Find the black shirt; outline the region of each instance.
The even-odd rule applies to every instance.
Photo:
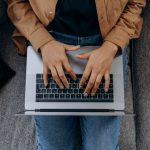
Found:
[[[96,34],[100,33],[99,25],[97,15],[96,9],[95,0],[58,0],[58,2],[56,6],[56,13],[55,17],[48,27],[48,30],[52,30],[63,33],[72,35],[83,36],[87,36]]]

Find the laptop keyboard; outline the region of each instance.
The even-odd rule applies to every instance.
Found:
[[[82,74],[77,74],[77,78],[74,82],[73,78],[72,80],[69,74],[66,74],[66,76],[69,82],[69,87],[67,90],[66,88],[62,89],[61,90],[55,82],[51,74],[48,75],[48,86],[46,87],[44,86],[43,79],[43,74],[37,74],[36,77],[36,101],[39,102],[113,102],[113,76],[111,73],[110,78],[110,85],[109,90],[106,94],[104,90],[104,85],[105,81],[106,80],[102,79],[101,83],[98,89],[96,94],[93,96],[92,97],[89,93],[88,96],[84,96],[84,90],[88,82],[88,80],[83,87],[84,88],[79,89],[79,82],[82,76]]]

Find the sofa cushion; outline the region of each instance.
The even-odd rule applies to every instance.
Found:
[[[11,77],[15,75],[15,71],[13,71],[1,58],[0,61],[0,88],[2,88],[2,87]]]
[[[133,51],[132,58],[133,62],[132,67],[133,85],[135,102],[136,118],[136,136],[137,146],[137,150],[149,150],[150,148],[150,1],[147,1],[147,5],[143,12],[143,18],[144,22],[143,23],[143,27],[141,35],[139,39],[133,41]]]

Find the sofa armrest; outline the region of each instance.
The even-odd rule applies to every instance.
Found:
[[[150,60],[150,39],[150,31],[149,27],[150,23],[150,17],[149,12],[150,14],[150,2],[148,2],[146,8],[143,12],[142,16],[143,16],[144,23],[143,21],[143,27],[141,35],[139,39],[133,41],[132,58],[132,69],[133,85],[134,97],[135,101],[136,121],[136,138],[137,150],[148,150],[150,145],[150,83]]]

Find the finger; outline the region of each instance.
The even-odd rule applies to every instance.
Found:
[[[91,69],[92,70],[89,64],[90,63],[88,63],[85,69],[79,84],[79,88],[81,88],[85,83],[89,77],[91,73]]]
[[[71,51],[78,50],[80,47],[80,45],[75,46],[73,45],[69,45],[65,44],[64,47],[65,49]]]
[[[104,87],[105,91],[106,93],[109,89],[110,81],[110,75],[109,71],[107,71],[104,76],[105,80],[105,89]]]
[[[90,77],[89,81],[86,88],[84,92],[84,95],[87,96],[91,89],[94,85],[97,75],[93,70],[92,73]]]
[[[58,73],[59,77],[66,88],[69,88],[69,84],[67,79],[64,73],[64,71],[62,67],[62,64],[57,64],[59,65],[55,66]]]
[[[51,71],[51,73],[53,77],[53,78],[57,84],[62,90],[64,87],[59,77],[55,68],[56,67],[51,66],[53,67],[49,67]]]
[[[86,53],[75,55],[76,58],[84,59],[88,59],[90,57],[91,53],[92,52],[87,52],[89,53]]]
[[[75,79],[77,78],[76,75],[73,70],[69,63],[68,59],[66,57],[66,59],[63,63],[64,66],[66,71],[68,72],[73,80],[77,80]]]
[[[93,88],[91,94],[93,96],[94,96],[96,92],[100,85],[103,75],[100,73],[97,77]]]
[[[47,86],[48,84],[48,68],[44,63],[43,68],[43,75],[44,85]]]

